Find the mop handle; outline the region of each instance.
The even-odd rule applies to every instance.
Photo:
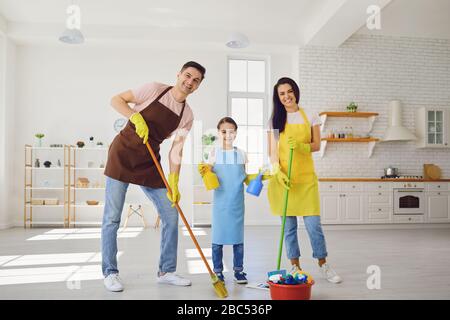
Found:
[[[281,231],[279,246],[278,254],[277,269],[275,270],[280,270],[281,259],[284,236],[284,233],[286,218],[288,202],[288,195],[289,191],[290,190],[286,189],[284,194],[284,198],[283,217]],[[292,148],[290,149],[289,158],[288,169],[287,176],[290,181],[293,156],[293,150]]]
[[[214,274],[209,265],[196,239],[178,203],[175,203],[175,206],[180,215],[182,219],[184,224],[188,230],[189,234],[195,245],[201,257],[207,268],[210,275],[213,276]],[[161,166],[148,142],[146,142],[146,146],[150,154],[163,181],[166,187],[170,194],[172,194],[172,192],[163,172]]]

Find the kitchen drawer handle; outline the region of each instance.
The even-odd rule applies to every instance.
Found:
[[[436,187],[440,188],[442,186],[439,185]]]
[[[383,210],[380,208],[378,208],[378,211],[381,212]]]

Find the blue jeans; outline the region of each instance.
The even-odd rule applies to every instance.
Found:
[[[320,220],[320,216],[303,216],[305,226],[308,233],[313,251],[313,257],[317,259],[321,259],[327,257],[326,243],[321,224]],[[297,232],[297,216],[287,216],[285,226],[285,243],[287,254],[288,259],[295,259],[300,257],[300,252],[298,239]]]
[[[212,254],[213,266],[214,266],[213,270],[216,274],[223,271],[223,245],[216,244],[212,243]],[[241,244],[237,244],[233,245],[233,269],[235,272],[239,272],[243,271],[244,246],[242,242]]]
[[[105,277],[113,273],[118,273],[117,262],[117,232],[119,227],[126,194],[129,183],[125,183],[106,176],[105,205],[102,226],[101,238],[102,254],[102,272]],[[141,187],[148,199],[152,201],[156,208],[162,222],[161,227],[160,253],[159,268],[159,272],[172,272],[176,271],[177,257],[178,231],[178,213],[166,196],[167,189],[163,188],[152,188],[141,186]]]

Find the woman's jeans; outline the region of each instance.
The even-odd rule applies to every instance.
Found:
[[[212,243],[212,254],[213,266],[214,266],[213,270],[216,274],[223,271],[223,245],[216,244]],[[241,244],[237,244],[233,245],[233,269],[235,272],[239,272],[243,271],[244,246],[242,242]]]
[[[321,259],[327,257],[326,244],[320,220],[320,216],[304,216],[303,218],[306,229],[308,233],[313,251],[313,257],[317,259]],[[287,216],[285,226],[285,243],[287,255],[288,259],[296,259],[300,257],[300,252],[298,239],[297,232],[297,216]]]
[[[106,176],[105,205],[102,226],[101,238],[102,256],[102,272],[105,277],[113,273],[118,273],[117,260],[117,232],[119,227],[126,194],[129,183],[125,183]],[[163,188],[152,188],[141,186],[141,187],[148,199],[152,201],[156,208],[162,222],[161,227],[160,253],[159,268],[159,272],[172,272],[176,271],[177,257],[178,231],[178,212],[166,196],[167,189]]]

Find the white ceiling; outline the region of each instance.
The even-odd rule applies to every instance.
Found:
[[[383,9],[381,16],[381,30],[371,31],[364,27],[358,33],[369,34],[367,33],[392,36],[422,37],[427,38],[450,39],[450,0],[394,0]]]
[[[81,7],[81,28],[87,40],[111,39],[125,41],[132,39],[158,38],[173,41],[181,40],[223,43],[231,31],[239,31],[245,33],[252,43],[298,45],[316,44],[323,45],[339,45],[355,32],[368,33],[362,27],[367,17],[365,10],[369,4],[377,4],[385,8],[382,12],[382,30],[373,33],[388,35],[402,35],[450,38],[450,20],[444,16],[450,11],[450,0],[286,0],[282,1],[272,0],[196,0],[192,1],[180,0],[7,0],[0,0],[0,14],[7,20],[7,32],[11,38],[25,41],[29,39],[56,39],[65,27],[66,7],[73,2]]]

